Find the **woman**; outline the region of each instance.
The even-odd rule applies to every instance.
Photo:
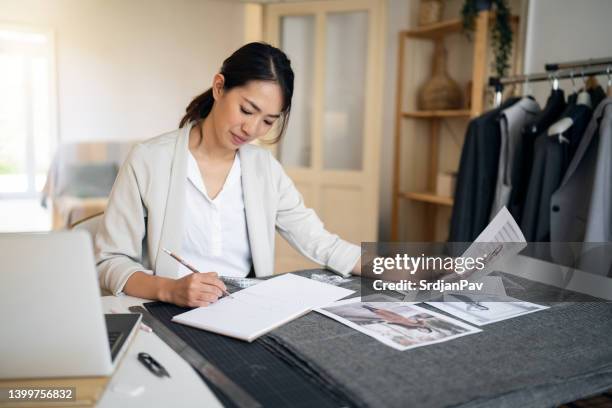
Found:
[[[224,61],[219,73],[214,76],[211,88],[190,103],[178,129],[136,145],[120,171],[110,196],[109,203],[95,239],[95,251],[101,286],[116,294],[120,293],[192,307],[205,306],[217,300],[226,288],[217,275],[247,276],[254,269],[255,276],[273,275],[275,228],[295,248],[308,258],[342,274],[360,273],[360,248],[326,231],[314,212],[304,207],[302,198],[280,165],[267,150],[248,143],[265,135],[276,124],[280,130],[277,142],[285,130],[291,107],[294,75],[287,57],[281,50],[264,43],[250,43],[240,48]],[[203,273],[192,273],[165,253],[163,247],[180,255]]]

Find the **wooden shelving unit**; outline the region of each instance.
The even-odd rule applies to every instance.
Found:
[[[463,28],[462,20],[458,18],[454,19],[451,19],[410,30],[406,30],[402,32],[406,36],[414,38],[437,39],[453,33],[461,32]],[[480,14],[487,13],[483,18],[487,18],[487,26],[491,22],[493,15],[487,11],[484,11]],[[518,16],[511,16],[511,24],[517,25],[519,20]]]
[[[454,117],[459,118],[463,117],[468,118],[471,114],[471,110],[436,110],[432,111],[417,111],[403,112],[402,116],[406,118],[422,119],[443,118],[452,118]]]
[[[415,38],[420,38],[433,39],[442,37],[452,33],[462,32],[462,23],[461,19],[457,18],[431,24],[427,26],[419,27],[411,30],[407,30],[403,32],[406,35]]]
[[[400,192],[400,194],[403,198],[440,205],[451,206],[453,205],[453,199],[450,197],[439,196],[431,193],[409,192]]]
[[[435,195],[437,177],[439,169],[438,160],[440,145],[440,126],[442,120],[451,119],[469,119],[482,114],[484,102],[483,98],[485,87],[487,71],[487,66],[488,35],[493,16],[489,11],[480,11],[475,23],[475,31],[473,36],[471,105],[470,109],[426,111],[404,110],[402,106],[402,91],[404,87],[405,60],[404,56],[405,52],[406,42],[412,40],[425,40],[438,41],[448,35],[458,33],[463,30],[461,18],[453,19],[410,30],[400,31],[399,38],[397,76],[397,83],[396,112],[394,146],[392,215],[391,238],[398,241],[400,216],[399,209],[401,200],[410,200],[423,203],[426,207],[425,212],[426,221],[423,233],[424,241],[431,241],[435,239],[435,234],[437,210],[441,206],[453,206],[453,198]],[[427,158],[426,183],[426,191],[401,191],[400,186],[401,177],[400,173],[402,149],[402,121],[408,119],[425,121],[429,122],[429,133]],[[516,34],[519,20],[517,16],[513,16],[511,21]]]

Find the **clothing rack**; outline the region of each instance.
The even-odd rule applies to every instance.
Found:
[[[553,89],[558,89],[558,81],[561,79],[574,79],[577,73],[582,77],[606,74],[610,83],[612,80],[612,57],[575,61],[570,62],[546,64],[546,68],[547,72],[528,74],[523,74],[505,77],[489,77],[489,86],[495,87],[495,106],[501,105],[502,92],[505,85],[521,83],[527,84],[533,82],[550,81],[552,85]]]
[[[556,71],[566,69],[577,68],[581,68],[599,65],[607,65],[612,64],[612,57],[608,57],[604,58],[592,59],[585,60],[581,60],[559,63],[551,63],[545,64],[545,70],[549,72],[552,71]]]
[[[612,130],[608,125],[612,117],[612,86],[612,58],[548,65],[557,70],[489,79],[489,84],[498,91],[496,108],[472,119],[467,131],[460,161],[449,238],[449,242],[468,242],[476,238],[500,209],[506,206],[519,225],[528,242],[612,242],[612,231],[605,217],[612,212],[612,191],[609,180],[612,176]],[[510,84],[526,85],[530,82],[544,82],[545,88],[548,80],[553,88],[542,108],[526,91],[523,98],[512,98],[507,105],[501,103],[501,89]],[[577,82],[570,96],[562,92],[560,80],[576,78],[585,84],[579,92]],[[569,260],[571,251],[548,248],[545,255]],[[586,78],[607,73],[609,90]],[[598,274],[608,275],[610,263],[606,260],[603,272],[597,271],[585,262],[584,266]]]

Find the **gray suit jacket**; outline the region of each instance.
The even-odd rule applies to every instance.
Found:
[[[95,253],[101,287],[116,294],[120,293],[129,277],[137,271],[173,278],[177,277],[178,263],[162,251],[162,247],[179,252],[182,245],[186,171],[190,125],[136,145],[123,165],[113,187],[108,205],[95,239]],[[348,275],[360,257],[360,247],[349,243],[328,232],[313,210],[305,207],[301,196],[277,160],[265,149],[252,145],[243,145],[238,152],[241,162],[241,177],[249,242],[256,276],[268,276],[274,273],[274,243],[276,229],[297,250],[309,259],[344,275]]]
[[[600,166],[598,159],[598,145],[607,135],[597,135],[600,128],[600,122],[603,117],[602,130],[605,120],[604,112],[612,110],[612,98],[607,98],[598,105],[563,178],[560,186],[553,194],[551,198],[550,220],[551,230],[551,242],[580,242],[585,240],[587,221],[590,217],[589,223],[599,223],[603,222],[601,215],[596,217],[589,215],[592,197],[605,191],[610,195],[610,178],[598,178],[602,181],[595,185],[593,183],[596,165]],[[607,122],[612,120],[609,113]],[[610,162],[609,154],[606,161]],[[607,129],[611,129],[609,123]],[[608,134],[608,140],[612,134]]]
[[[591,198],[586,231],[585,241],[590,242],[607,242],[612,241],[612,98],[607,98],[602,103],[602,116],[599,128],[599,142],[596,160],[596,165],[593,186],[593,192]]]
[[[511,106],[503,110],[499,118],[500,130],[500,148],[498,169],[494,197],[491,209],[490,219],[492,220],[503,207],[509,205],[510,196],[512,191],[512,166],[514,163],[514,155],[516,151],[521,149],[522,134],[522,130],[525,125],[533,120],[541,111],[537,102],[529,97],[525,97]]]

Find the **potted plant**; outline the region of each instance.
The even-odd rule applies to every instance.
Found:
[[[495,21],[492,26],[492,45],[495,57],[495,71],[498,77],[503,77],[509,67],[509,63],[512,47],[513,35],[510,22],[511,13],[506,0],[465,0],[462,10],[463,25],[464,29],[469,34],[474,31],[475,18],[481,10],[494,10]]]

